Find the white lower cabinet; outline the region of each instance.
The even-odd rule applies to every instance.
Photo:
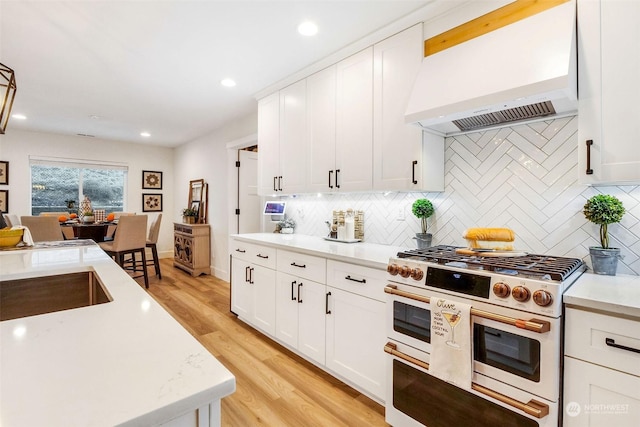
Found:
[[[326,329],[326,364],[329,369],[357,385],[382,401],[385,399],[384,343],[385,339],[385,303],[328,286],[329,299]]]
[[[633,319],[610,314],[567,307],[565,311],[566,315],[564,371],[564,427],[593,427],[600,426],[635,427],[640,425],[640,319]]]
[[[243,320],[347,383],[381,402],[385,401],[385,305],[384,290],[386,271],[379,270],[292,251],[234,241],[232,247],[232,267],[231,310]]]
[[[325,364],[325,316],[326,300],[325,285],[285,273],[278,272],[276,284],[276,338],[318,363]]]

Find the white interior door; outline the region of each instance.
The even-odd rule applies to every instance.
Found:
[[[238,181],[238,206],[240,213],[238,216],[238,233],[255,233],[260,231],[261,209],[261,199],[257,191],[257,167],[258,153],[253,151],[239,150],[239,159],[240,163]]]

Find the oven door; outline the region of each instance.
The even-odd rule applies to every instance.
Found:
[[[395,426],[412,426],[446,427],[470,425],[471,419],[474,426],[483,427],[507,426],[514,427],[558,427],[558,403],[550,402],[521,390],[502,387],[500,392],[473,383],[472,390],[464,390],[430,375],[428,371],[428,354],[402,344],[389,341],[384,349],[389,355],[386,362],[387,381],[386,422]]]
[[[560,394],[560,359],[561,325],[560,319],[547,318],[538,320],[531,314],[490,304],[472,301],[474,376],[481,385],[493,379],[527,391],[552,401],[558,401]],[[426,352],[431,353],[430,336],[430,297],[466,301],[449,295],[425,289],[418,289],[407,286],[392,284],[384,288],[387,295],[387,326],[388,338]]]

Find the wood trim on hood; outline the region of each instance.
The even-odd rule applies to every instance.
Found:
[[[571,0],[516,0],[514,2],[467,22],[424,41],[424,57],[428,56],[462,43],[528,17]]]

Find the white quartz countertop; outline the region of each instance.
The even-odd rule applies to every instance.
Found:
[[[590,273],[585,273],[563,294],[563,303],[579,307],[610,312],[610,313],[631,316],[640,318],[640,276],[624,275],[610,276],[598,275]]]
[[[326,240],[321,237],[296,234],[261,233],[231,235],[235,239],[241,241],[269,246],[327,258],[380,269],[386,269],[390,257],[395,257],[399,251],[404,251],[409,248],[360,242],[354,243],[346,243]]]
[[[74,426],[155,425],[187,413],[235,392],[235,377],[95,244],[84,246],[0,252],[0,280],[7,280],[54,275],[84,271],[95,271],[114,301],[97,305],[0,322],[0,423],[3,427],[24,426]]]

